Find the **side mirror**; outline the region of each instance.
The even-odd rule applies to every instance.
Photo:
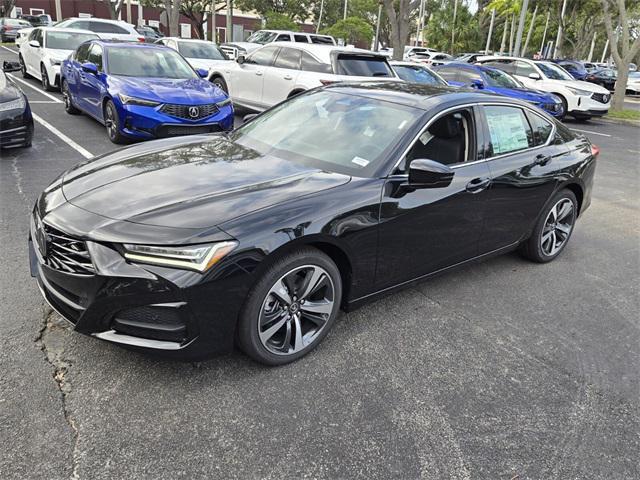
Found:
[[[409,173],[409,182],[408,186],[414,188],[442,188],[450,185],[454,175],[455,171],[447,165],[428,159],[416,159],[410,162]]]
[[[21,66],[19,62],[12,62],[5,60],[3,63],[3,71],[8,73],[9,72],[14,72],[19,71],[21,70]]]
[[[86,62],[81,65],[81,67],[84,72],[92,74],[97,75],[98,71],[97,65],[91,62]]]
[[[208,76],[208,70],[199,68],[201,69],[196,69],[196,71],[201,78],[207,78]]]
[[[236,60],[237,63],[242,65],[243,64],[245,63],[245,56],[241,54],[239,54]]]
[[[246,123],[252,120],[258,116],[258,114],[256,113],[250,113],[252,114],[248,114],[243,117],[243,123]]]
[[[471,87],[473,88],[480,89],[484,89],[484,82],[480,79],[474,79],[471,83]]]
[[[541,78],[541,76],[537,73],[533,72],[528,75],[529,78],[535,80],[540,80]]]
[[[30,42],[29,40],[29,45],[34,48],[40,48],[40,43],[36,40],[31,40]]]

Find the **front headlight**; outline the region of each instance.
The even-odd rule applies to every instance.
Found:
[[[205,244],[180,247],[171,247],[125,244],[123,246],[125,250],[124,257],[131,261],[175,268],[194,270],[202,273],[209,269],[229,253],[237,246],[237,242],[233,241],[226,241],[210,244]]]
[[[0,103],[0,112],[4,111],[15,110],[20,109],[21,110],[25,108],[26,103],[23,96],[20,96],[17,98],[6,102]]]
[[[152,107],[160,105],[160,102],[150,100],[142,99],[130,96],[120,93],[118,95],[122,103],[127,105],[153,106]]]
[[[571,88],[567,88],[569,91],[575,95],[582,96],[591,96],[592,94],[592,92],[584,90]]]
[[[218,108],[221,108],[228,105],[232,103],[232,102],[230,98],[226,98],[225,100],[221,101],[216,104]]]
[[[61,60],[53,59],[55,58],[50,58],[49,61],[50,65],[53,66],[59,65],[61,64]]]

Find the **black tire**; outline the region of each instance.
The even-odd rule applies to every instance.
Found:
[[[31,77],[27,72],[26,65],[21,55],[19,55],[19,61],[21,68],[21,73],[24,79],[27,79]]]
[[[127,139],[120,131],[120,125],[116,107],[111,100],[108,99],[104,107],[104,115],[105,125],[109,139],[116,144],[123,144],[128,143]]]
[[[295,90],[291,92],[290,93],[287,98],[289,99],[299,95],[302,93],[304,93],[304,90]]]
[[[50,83],[49,79],[48,74],[44,65],[41,65],[41,80],[42,86],[45,91],[52,91],[55,89],[54,88]]]
[[[217,77],[212,78],[211,83],[212,83],[222,90],[228,95],[228,87],[225,81],[222,77],[217,76]]]
[[[564,250],[570,239],[573,232],[578,214],[578,203],[575,195],[570,189],[563,189],[555,195],[547,204],[541,214],[531,235],[520,247],[520,252],[525,258],[538,263],[546,263],[551,261],[558,257]],[[568,200],[571,204],[571,210],[568,217],[563,217],[557,215],[555,221],[550,221],[551,213],[555,207],[557,212],[560,205],[564,205]],[[548,240],[554,242],[553,248],[549,249],[549,242],[545,243],[545,237],[553,232],[552,239]],[[562,242],[560,245],[556,245],[556,239],[563,235]],[[567,225],[570,227],[568,232],[563,232]],[[558,221],[558,217],[566,222]],[[556,246],[557,250],[553,251]]]
[[[62,79],[61,84],[61,90],[65,107],[65,110],[68,114],[75,115],[81,112],[73,105],[73,101],[70,93],[68,83],[66,79]]]
[[[314,248],[307,247],[287,254],[270,265],[250,291],[240,313],[237,332],[237,342],[241,350],[254,360],[263,364],[273,366],[286,364],[296,360],[312,351],[325,337],[333,325],[338,314],[342,297],[342,286],[340,273],[334,262],[324,253]],[[321,275],[327,274],[331,282],[324,281],[317,284],[325,283],[333,289],[331,312],[327,316],[322,327],[315,327],[319,330],[313,335],[309,343],[297,351],[274,353],[264,345],[259,332],[263,311],[267,308],[273,287],[281,284],[280,280],[286,276],[294,275],[298,272],[305,272],[307,268],[323,271]],[[291,331],[297,329],[299,325],[316,325],[302,315],[304,299],[312,295],[293,302],[299,304],[295,311],[299,315],[298,322],[294,322],[296,313],[291,316],[292,308],[279,310],[290,319],[281,327],[288,331],[288,339],[292,335]],[[298,290],[293,288],[292,300],[304,287],[304,276]],[[286,339],[283,344],[290,346]],[[319,292],[326,287],[320,287]]]
[[[567,116],[568,111],[568,105],[566,100],[565,97],[561,95],[556,93],[555,95],[561,100],[563,108],[563,112],[562,115],[558,116],[557,119],[561,121]]]

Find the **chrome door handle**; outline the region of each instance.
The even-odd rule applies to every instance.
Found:
[[[473,194],[481,192],[489,186],[491,181],[490,178],[477,178],[470,181],[466,186],[466,191]]]
[[[255,71],[255,75],[260,76],[264,75],[263,74],[263,72],[261,71]]]

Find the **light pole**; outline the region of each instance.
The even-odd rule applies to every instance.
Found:
[[[593,38],[591,43],[590,50],[588,56],[587,62],[591,62],[595,45],[596,38],[597,36],[597,32],[594,32]]]
[[[489,51],[491,40],[491,36],[492,36],[495,19],[495,9],[492,9],[492,11],[490,25],[485,48],[485,53],[487,56]]]
[[[59,22],[63,20],[62,16],[61,1],[62,0],[55,0],[56,18],[57,21]]]
[[[383,2],[383,0],[379,0],[378,4],[378,13],[376,27],[374,46],[374,51],[378,52],[379,46],[379,36],[381,21]]]
[[[541,44],[540,50],[540,54],[542,55],[544,50],[546,37],[548,26],[549,25],[550,13],[551,12],[547,11],[546,21]]]
[[[518,26],[513,54],[515,56],[520,56],[520,50],[526,17],[528,6],[528,0],[522,0],[520,15]]]
[[[563,0],[563,4],[561,12],[560,22],[558,28],[555,44],[555,48],[553,52],[552,59],[554,59],[561,54],[561,47],[563,31],[563,21],[566,9],[567,0]]]
[[[324,4],[324,0],[321,0],[320,11],[318,20],[316,28],[316,34],[320,33],[319,32],[319,27],[320,29],[323,14]]]
[[[345,0],[344,6],[344,10],[343,19],[346,19],[347,17],[348,0]]]

